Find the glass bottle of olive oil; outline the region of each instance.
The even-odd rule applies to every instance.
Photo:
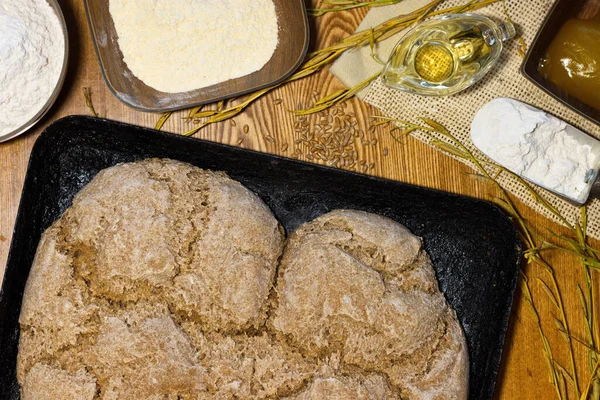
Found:
[[[465,89],[480,80],[493,66],[498,59],[502,50],[502,42],[515,36],[515,27],[510,23],[498,25],[487,17],[471,14],[453,14],[431,19],[419,25],[405,35],[403,39],[396,45],[382,74],[384,84],[390,87],[418,94],[439,96],[450,95]]]

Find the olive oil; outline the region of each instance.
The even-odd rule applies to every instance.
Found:
[[[391,87],[423,95],[449,95],[469,87],[484,76],[498,59],[502,49],[502,42],[514,36],[515,30],[512,24],[508,23],[499,26],[486,17],[469,14],[455,14],[432,19],[419,25],[407,34],[398,44],[392,53],[382,75],[384,84]]]
[[[416,51],[414,64],[416,73],[422,78],[429,82],[438,83],[446,81],[453,73],[455,64],[453,55],[451,50],[447,48],[443,45],[435,42],[431,42],[425,44]]]

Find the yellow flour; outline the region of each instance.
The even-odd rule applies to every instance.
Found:
[[[126,63],[133,74],[149,86],[161,91],[171,93],[190,91],[247,75],[259,70],[270,60],[278,42],[278,26],[274,3],[270,0],[173,0],[167,1],[145,0],[110,0],[109,7],[118,36],[118,43]]]

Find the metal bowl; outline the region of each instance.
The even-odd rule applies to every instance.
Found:
[[[16,137],[30,129],[37,123],[39,122],[52,106],[56,100],[63,85],[65,80],[67,69],[69,48],[68,33],[63,13],[59,5],[57,0],[47,0],[49,4],[54,10],[59,20],[64,36],[64,48],[63,63],[60,75],[57,83],[51,95],[40,110],[29,120],[18,128],[6,134],[0,135],[0,143]]]

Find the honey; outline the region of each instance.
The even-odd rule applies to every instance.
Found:
[[[584,20],[573,18],[565,23],[554,38],[539,66],[539,71],[543,77],[583,103],[600,110],[600,15],[590,20]]]

